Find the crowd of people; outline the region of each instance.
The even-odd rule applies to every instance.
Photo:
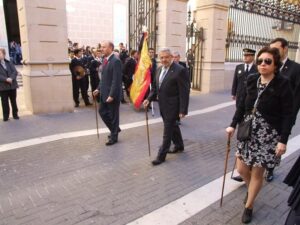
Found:
[[[244,58],[244,63],[236,66],[232,87],[232,99],[236,101],[236,109],[229,127],[225,128],[228,135],[231,138],[237,129],[237,138],[236,155],[237,167],[240,177],[234,179],[246,182],[247,190],[244,202],[245,206],[242,218],[242,223],[251,223],[255,199],[263,186],[264,173],[266,181],[271,182],[274,177],[274,168],[279,165],[281,157],[287,150],[287,142],[292,129],[295,124],[300,106],[300,65],[288,58],[288,42],[282,38],[276,38],[267,46],[259,50],[256,56],[256,50],[246,48],[243,50]],[[79,107],[79,95],[80,91],[86,106],[91,105],[88,91],[90,86],[93,98],[100,103],[99,114],[105,124],[110,131],[106,145],[108,146],[116,144],[121,130],[119,126],[119,109],[120,103],[125,103],[123,87],[127,96],[131,96],[129,89],[134,78],[134,74],[139,58],[139,52],[135,50],[128,51],[122,42],[117,50],[111,41],[104,41],[96,47],[79,47],[77,43],[69,42],[70,68],[72,76],[74,106]],[[184,144],[178,122],[180,118],[184,118],[188,113],[190,86],[190,76],[186,64],[180,61],[180,54],[168,48],[161,49],[158,54],[161,66],[157,66],[154,49],[150,48],[149,53],[152,62],[151,75],[151,88],[145,97],[143,104],[146,111],[150,106],[151,101],[158,101],[160,113],[164,124],[162,144],[159,148],[157,158],[151,162],[155,166],[164,163],[168,154],[184,152]],[[13,119],[18,119],[18,109],[16,103],[17,73],[13,63],[5,59],[5,50],[0,48],[0,90],[3,112],[3,120],[8,121],[10,112],[9,99],[12,106]],[[299,215],[300,200],[291,199],[292,203],[298,207],[293,215]],[[295,185],[295,180],[291,181],[290,173],[286,183]],[[292,174],[300,173],[294,165]],[[170,149],[172,141],[175,148]],[[300,183],[297,188],[299,193]],[[294,221],[290,217],[288,221]]]

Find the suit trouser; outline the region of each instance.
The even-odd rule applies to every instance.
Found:
[[[15,89],[12,90],[0,91],[1,99],[3,114],[3,119],[8,119],[9,117],[10,112],[9,101],[9,99],[11,104],[13,115],[13,117],[17,117],[18,115],[18,109],[16,100],[17,94],[17,90]]]
[[[176,122],[176,118],[171,120],[167,120],[163,118],[164,127],[163,136],[163,143],[159,151],[159,158],[160,156],[162,160],[163,159],[165,158],[167,153],[169,150],[171,143],[172,140],[176,148],[183,148],[184,146],[180,128]]]
[[[111,139],[116,141],[118,140],[119,124],[119,110],[120,102],[119,100],[115,100],[111,103],[102,102],[102,99],[100,102],[99,113],[103,121],[106,125],[109,130],[110,130],[111,134]]]
[[[80,89],[82,97],[86,105],[87,103],[88,105],[89,101],[87,93],[86,84],[86,80],[87,79],[83,78],[79,80],[76,79],[72,79],[73,91],[73,98],[75,103],[78,104],[79,104],[79,89]]]
[[[99,79],[98,72],[96,73],[91,73],[90,77],[90,81],[92,90],[93,91],[97,89],[99,85],[99,81],[100,81]]]

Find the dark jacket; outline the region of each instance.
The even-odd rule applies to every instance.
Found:
[[[3,67],[1,63],[0,64],[0,91],[13,90],[17,88],[18,88],[17,77],[18,73],[13,63],[5,59],[6,71]],[[11,78],[13,80],[12,83],[13,84],[10,84],[6,82],[7,78]]]
[[[244,66],[246,64],[241,64],[237,65],[235,70],[234,75],[232,86],[231,94],[232,96],[236,96],[236,105],[238,105],[241,100],[241,96],[242,96],[245,90],[246,80],[247,80],[247,76],[254,73],[257,73],[257,67],[254,63],[248,73],[249,74],[246,74]]]
[[[105,66],[103,62],[101,77],[98,89],[100,91],[100,95],[102,102],[106,102],[106,101],[109,96],[114,98],[114,101],[120,101],[121,99],[122,79],[122,65],[120,60],[116,58],[114,54],[112,54],[108,60],[108,62]]]
[[[170,67],[159,89],[159,77],[161,73],[162,67],[157,69],[155,82],[151,91],[147,99],[150,101],[152,101],[158,98],[159,105],[161,114],[164,119],[171,120],[177,119],[179,114],[181,113],[186,115],[188,113],[189,97],[189,80],[187,79],[186,70],[185,68],[173,62]]]
[[[96,75],[98,76],[99,67],[101,64],[99,60],[98,60],[92,56],[90,59],[89,68],[91,76],[92,75]]]
[[[293,123],[295,123],[296,118],[300,107],[300,64],[297,63],[289,59],[288,58],[282,69],[280,73],[283,76],[287,78],[290,82],[291,87],[294,95],[294,119]]]
[[[75,68],[78,66],[82,66],[80,67],[84,68],[84,64],[82,60],[83,59],[79,59],[75,57],[71,60],[71,61],[70,65],[69,65],[72,76],[72,78],[76,80],[76,77],[80,75],[75,71]]]
[[[128,58],[127,58],[125,63],[123,67],[123,72],[124,80],[132,79],[133,76],[135,72],[136,64],[137,64],[136,60],[131,57],[130,57]]]
[[[271,80],[269,84],[261,96],[258,104],[257,109],[262,115],[263,118],[279,133],[280,137],[279,142],[286,144],[291,130],[292,125],[293,105],[293,96],[289,81],[280,75],[276,75],[272,81]],[[257,97],[257,81],[261,75],[257,73],[257,74],[250,75],[247,79],[246,89],[246,93],[242,96],[242,100],[238,106],[232,121],[231,126],[235,128],[237,124],[241,122],[244,116],[245,115],[250,114],[254,106],[255,101]]]

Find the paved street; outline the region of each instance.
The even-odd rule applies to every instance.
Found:
[[[225,127],[229,124],[234,110],[234,105],[220,106],[220,104],[230,102],[229,93],[202,94],[193,93],[191,97],[190,116],[184,119],[181,126],[185,143],[185,151],[180,154],[167,156],[167,162],[155,168],[149,163],[156,155],[157,149],[162,139],[162,123],[158,121],[157,105],[155,118],[149,115],[151,121],[150,130],[152,157],[148,156],[146,129],[143,122],[145,115],[143,111],[139,112],[133,111],[130,105],[121,105],[121,131],[118,144],[108,147],[104,146],[107,134],[104,129],[98,141],[95,131],[92,135],[82,135],[85,131],[95,129],[95,112],[93,108],[80,108],[73,113],[44,115],[25,115],[18,121],[12,120],[6,123],[0,123],[0,135],[2,147],[6,145],[6,150],[0,151],[0,225],[67,225],[72,224],[85,225],[89,224],[118,225],[130,223],[206,185],[221,177],[223,173],[226,145]],[[284,159],[276,171],[275,181],[265,185],[257,200],[254,211],[254,219],[252,224],[263,225],[283,224],[288,213],[287,200],[291,189],[281,182],[300,153],[296,151]],[[188,225],[225,224],[234,225],[241,224],[240,219],[243,208],[242,202],[246,188],[242,186],[226,195],[222,209],[217,202],[209,205],[202,210],[177,224]],[[299,119],[298,124],[294,129],[291,137],[296,139],[300,133]],[[233,140],[228,172],[232,170],[234,145]],[[44,143],[37,144],[29,140],[46,137]],[[61,134],[60,138],[53,140],[47,139],[50,135]],[[81,131],[69,139],[67,133]],[[214,196],[220,196],[221,185],[219,191],[210,193]],[[221,107],[209,108],[208,112],[199,110],[218,105]],[[19,147],[10,150],[8,147],[22,143]],[[103,122],[99,122],[100,128],[105,128]],[[26,147],[21,146],[28,139]],[[194,199],[202,204],[202,199]],[[133,124],[140,121],[140,125]]]

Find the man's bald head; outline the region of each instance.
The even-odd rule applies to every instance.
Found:
[[[112,53],[114,49],[114,44],[110,41],[105,41],[101,42],[101,50],[104,56],[107,57],[112,54]]]

